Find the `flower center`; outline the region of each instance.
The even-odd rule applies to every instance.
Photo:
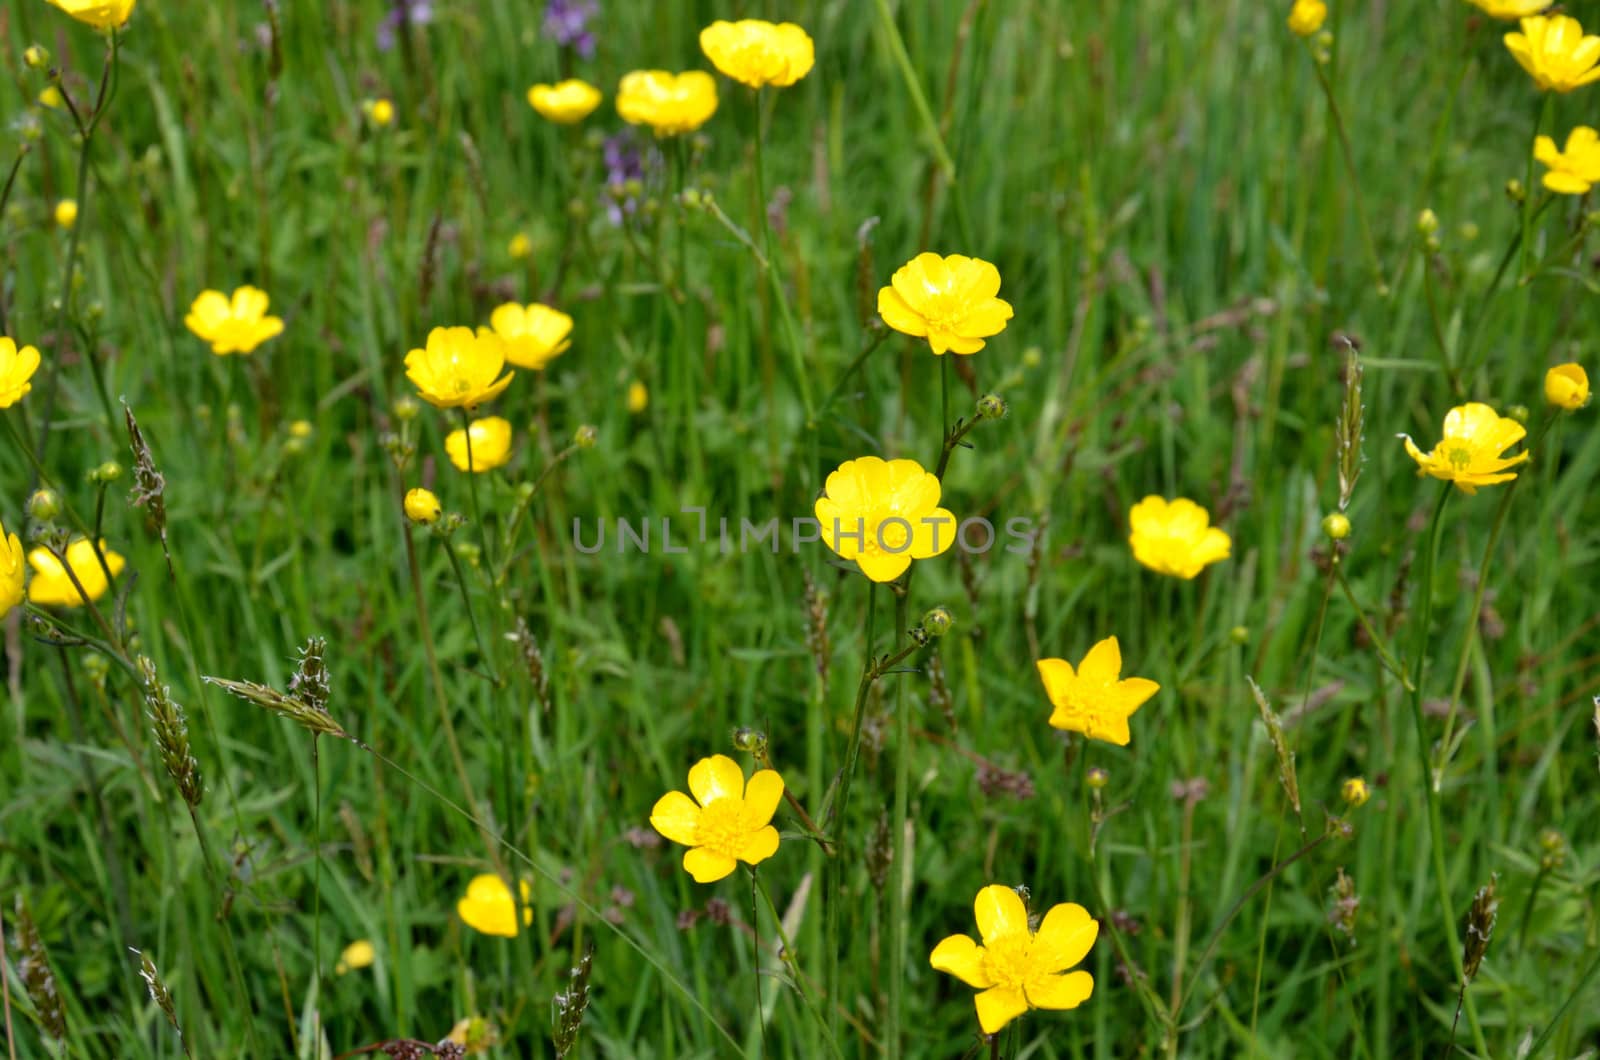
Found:
[[[982,965],[984,973],[997,987],[1016,990],[1023,989],[1029,977],[1031,963],[1029,959],[1032,937],[1027,931],[1018,931],[1003,936],[985,944]]]
[[[1464,471],[1471,466],[1473,458],[1472,450],[1466,446],[1460,444],[1447,447],[1443,454],[1445,462],[1453,469],[1457,471]]]
[[[735,857],[743,842],[745,831],[743,824],[743,800],[723,796],[703,808],[695,836],[695,845],[729,857]]]

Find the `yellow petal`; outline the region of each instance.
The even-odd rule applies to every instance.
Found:
[[[765,826],[770,822],[783,795],[785,785],[780,775],[775,770],[763,769],[752,775],[746,787],[744,795],[745,811],[745,823],[751,827]]]
[[[1028,1003],[1021,990],[997,987],[983,991],[975,996],[975,1002],[981,1028],[985,1034],[995,1035],[1009,1022],[1027,1011]]]
[[[742,769],[729,757],[720,754],[699,760],[691,769],[688,776],[688,783],[692,793],[701,806],[706,806],[720,798],[742,799],[745,784]]]
[[[875,553],[862,553],[855,557],[858,566],[869,579],[877,583],[891,582],[902,574],[911,564],[912,558],[907,551],[897,554]]]
[[[1029,982],[1026,989],[1028,1001],[1035,1007],[1042,1009],[1061,1010],[1074,1008],[1090,998],[1093,990],[1093,977],[1086,971],[1077,971],[1064,975],[1043,977]]]
[[[684,845],[694,845],[702,809],[684,793],[672,790],[660,798],[652,810],[650,821],[653,828],[670,841]]]
[[[734,858],[702,847],[695,847],[686,852],[683,861],[683,867],[697,883],[710,883],[724,878],[733,872],[737,864]]]
[[[988,885],[979,892],[975,901],[975,917],[981,938],[985,946],[991,945],[995,939],[1006,935],[1027,931],[1028,927],[1026,908],[1021,898],[1012,888],[1001,885]]]
[[[738,858],[752,865],[760,863],[775,854],[779,846],[780,838],[776,829],[769,825],[748,835],[739,849]]]
[[[1125,715],[1131,715],[1141,706],[1160,690],[1160,685],[1154,681],[1137,677],[1131,677],[1118,682],[1115,688],[1115,693],[1118,710]]]
[[[1040,924],[1029,951],[1030,964],[1043,971],[1053,973],[1072,968],[1082,961],[1095,942],[1098,934],[1098,925],[1083,906],[1073,903],[1064,903],[1052,906]]]
[[[939,942],[930,955],[930,964],[934,969],[954,975],[968,985],[985,990],[994,984],[984,969],[984,952],[973,939],[964,935],[952,935]]]
[[[1120,675],[1122,664],[1119,643],[1114,635],[1100,641],[1093,646],[1079,664],[1078,671],[1079,677],[1086,681],[1098,683],[1111,683],[1116,681]]]
[[[1057,658],[1049,658],[1036,661],[1036,666],[1047,694],[1052,703],[1059,703],[1065,699],[1075,680],[1075,675],[1072,665],[1067,661]]]
[[[948,550],[955,542],[959,523],[949,509],[937,508],[912,520],[912,538],[909,554],[915,559],[931,558]]]
[[[912,309],[892,286],[887,286],[880,289],[878,297],[877,310],[885,325],[896,331],[916,337],[927,336],[927,327],[926,320]]]

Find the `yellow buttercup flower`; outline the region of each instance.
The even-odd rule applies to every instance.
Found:
[[[733,873],[739,860],[754,866],[772,856],[779,847],[779,833],[770,823],[784,792],[784,782],[775,770],[757,770],[746,783],[742,768],[730,758],[720,754],[699,760],[688,772],[688,785],[694,799],[678,791],[670,791],[656,802],[649,819],[653,828],[668,840],[691,848],[684,854],[683,867],[698,883],[712,883]]]
[[[1125,746],[1130,742],[1129,718],[1161,688],[1156,682],[1139,677],[1120,678],[1122,662],[1118,640],[1113,636],[1096,643],[1082,659],[1076,672],[1069,662],[1055,657],[1039,660],[1035,663],[1054,709],[1048,721],[1053,728],[1083,733],[1086,737]]]
[[[824,495],[815,502],[814,511],[824,543],[845,560],[854,560],[863,573],[874,582],[890,582],[903,573],[914,559],[932,558],[948,550],[956,539],[957,523],[950,510],[940,507],[941,481],[913,459],[883,460],[873,455],[843,462],[826,480]]]
[[[1341,796],[1346,803],[1353,807],[1358,807],[1365,804],[1370,799],[1370,791],[1367,781],[1361,777],[1351,777],[1344,781],[1341,788]]]
[[[475,1015],[458,1020],[445,1040],[463,1047],[464,1055],[470,1056],[481,1055],[499,1043],[500,1034],[497,1026],[484,1017]]]
[[[386,98],[379,98],[363,102],[363,112],[375,127],[382,128],[389,126],[395,118],[396,110],[392,101]]]
[[[479,473],[487,472],[503,466],[510,461],[513,432],[511,424],[503,418],[491,416],[471,421],[467,430],[455,429],[445,438],[445,448],[452,463],[459,471]],[[468,454],[468,430],[470,430],[471,450]]]
[[[23,601],[25,569],[23,546],[15,533],[7,534],[0,524],[0,618],[4,617],[13,608]]]
[[[1585,36],[1578,19],[1563,15],[1525,17],[1520,22],[1521,31],[1507,33],[1504,38],[1505,46],[1533,79],[1540,90],[1566,93],[1600,79],[1600,36]]]
[[[64,99],[59,89],[53,85],[48,85],[37,95],[37,101],[40,105],[53,110],[61,110],[64,106]]]
[[[784,87],[793,85],[813,68],[815,57],[813,40],[804,29],[793,23],[775,24],[760,20],[749,19],[736,22],[718,21],[702,30],[699,40],[703,52],[721,73],[754,89],[769,85]]]
[[[251,353],[262,343],[280,334],[284,328],[282,319],[266,314],[269,304],[268,294],[247,284],[234,290],[231,298],[216,290],[204,290],[194,301],[184,321],[191,332],[210,344],[214,354]]]
[[[1487,404],[1469,403],[1451,409],[1445,416],[1442,439],[1431,452],[1422,453],[1408,435],[1400,435],[1407,452],[1419,466],[1419,472],[1454,484],[1465,493],[1474,494],[1478,487],[1514,480],[1517,472],[1507,470],[1529,459],[1530,454],[1525,451],[1509,459],[1503,457],[1504,451],[1524,438],[1527,432],[1521,423],[1500,416]]]
[[[344,975],[350,971],[369,967],[375,962],[376,952],[374,945],[370,940],[362,939],[351,943],[343,949],[335,968],[336,975]]]
[[[75,225],[79,211],[77,201],[70,199],[63,199],[56,204],[53,214],[56,224],[63,229],[70,229]]]
[[[1586,194],[1594,183],[1600,183],[1600,137],[1592,127],[1578,126],[1569,132],[1564,151],[1558,151],[1552,137],[1541,135],[1535,139],[1534,158],[1550,170],[1543,177],[1543,186],[1555,192],[1574,195]]]
[[[556,124],[575,124],[588,116],[598,107],[603,97],[600,89],[580,79],[568,79],[555,84],[535,84],[527,90],[527,100],[531,107],[544,118]]]
[[[1537,14],[1551,6],[1553,0],[1470,0],[1471,3],[1492,17],[1507,21],[1513,21]]]
[[[491,327],[504,342],[506,361],[519,368],[537,371],[569,348],[573,319],[565,313],[537,302],[524,306],[516,303],[507,303],[496,308],[491,315]]]
[[[885,324],[899,332],[916,337],[926,337],[934,355],[947,353],[972,354],[984,348],[986,339],[1000,333],[1014,313],[1010,304],[996,297],[1002,281],[997,268],[989,262],[960,255],[944,256],[924,251],[894,273],[890,286],[880,288],[877,309]]]
[[[1574,411],[1586,405],[1590,398],[1590,384],[1585,370],[1577,363],[1567,363],[1550,368],[1544,379],[1544,393],[1549,404],[1568,411]]]
[[[1026,906],[1015,890],[1001,885],[988,885],[978,893],[974,910],[982,945],[965,935],[951,935],[940,942],[930,954],[930,965],[982,991],[974,998],[980,1025],[986,1035],[996,1034],[1010,1021],[1032,1009],[1064,1010],[1074,1008],[1090,998],[1095,981],[1088,971],[1067,971],[1082,961],[1097,940],[1098,924],[1083,907],[1072,902],[1054,905],[1033,930]]]
[[[519,932],[516,913],[516,903],[508,885],[496,874],[479,874],[470,882],[465,896],[458,900],[457,912],[462,921],[480,933],[502,937],[516,937]],[[532,924],[531,888],[527,880],[522,880],[519,885],[523,909],[523,925]]]
[[[40,353],[34,346],[23,346],[19,348],[11,338],[0,335],[0,410],[12,406],[31,390],[31,379],[40,364]]]
[[[404,513],[411,521],[428,526],[437,521],[442,513],[442,506],[438,497],[431,491],[424,488],[413,488],[406,493],[403,502]]]
[[[648,408],[650,395],[647,386],[640,380],[633,380],[628,387],[626,395],[626,407],[629,412],[636,415],[643,413]]]
[[[513,259],[520,260],[528,258],[532,253],[532,241],[526,233],[516,232],[508,242],[507,253]]]
[[[136,0],[49,0],[49,2],[75,19],[102,30],[113,29],[126,23],[131,16]]]
[[[1301,37],[1310,37],[1322,28],[1328,13],[1327,4],[1322,0],[1295,0],[1287,20],[1287,24],[1291,31]]]
[[[1130,542],[1136,561],[1155,572],[1189,580],[1195,578],[1204,567],[1229,557],[1231,550],[1231,539],[1225,531],[1209,525],[1210,517],[1206,509],[1185,497],[1170,501],[1158,496],[1148,496],[1132,507],[1129,517]]]
[[[66,560],[71,572],[71,577],[55,553],[44,547],[35,548],[26,556],[35,573],[28,587],[28,599],[33,603],[45,606],[81,607],[84,601],[72,579],[74,575],[90,601],[95,601],[105,594],[110,585],[93,546],[86,538],[71,541],[66,550]],[[99,548],[112,577],[118,576],[125,566],[124,557],[108,549],[103,540]]]
[[[715,81],[707,72],[697,70],[676,74],[658,70],[630,72],[620,82],[616,100],[617,113],[628,123],[649,125],[660,136],[678,135],[697,129],[713,116],[718,104]]]
[[[472,409],[496,397],[510,385],[514,373],[505,370],[506,354],[504,341],[489,328],[439,327],[430,331],[425,349],[413,349],[406,356],[407,377],[416,386],[422,398],[438,408],[462,407]]]

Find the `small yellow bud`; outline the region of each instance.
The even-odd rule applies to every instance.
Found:
[[[1505,190],[1508,197],[1513,201],[1519,203],[1523,201],[1525,194],[1524,188],[1521,180],[1513,178],[1508,180],[1505,186]]]
[[[1439,221],[1437,216],[1431,208],[1424,208],[1417,218],[1416,227],[1418,233],[1424,236],[1432,235],[1439,230]]]
[[[643,381],[635,380],[629,384],[626,399],[626,406],[629,412],[636,415],[642,413],[647,409],[649,402],[649,392]]]
[[[51,59],[49,51],[40,45],[34,44],[26,48],[24,52],[24,61],[27,67],[37,70],[46,68],[49,64]]]
[[[574,443],[578,448],[585,449],[594,447],[597,442],[598,434],[596,428],[591,425],[582,425],[576,431],[574,437]]]
[[[1086,780],[1089,787],[1094,790],[1103,790],[1109,782],[1109,774],[1103,767],[1095,766],[1088,769],[1086,776]]]
[[[407,422],[416,418],[420,411],[420,406],[416,399],[406,394],[395,400],[392,409],[393,413],[397,419],[403,422]]]
[[[532,256],[532,243],[530,238],[526,233],[518,232],[513,235],[508,244],[507,251],[510,257],[515,260],[522,260]]]
[[[1310,37],[1315,34],[1322,28],[1328,13],[1327,4],[1322,0],[1296,0],[1291,10],[1287,23],[1291,31],[1302,38]]]
[[[1517,404],[1508,408],[1506,413],[1507,417],[1521,424],[1526,424],[1530,416],[1530,413],[1526,405]]]
[[[1344,781],[1341,790],[1342,799],[1351,807],[1358,807],[1366,803],[1370,797],[1370,789],[1365,779],[1361,777],[1353,777]]]
[[[116,481],[121,477],[123,470],[120,464],[114,461],[106,461],[94,469],[90,474],[90,480],[98,484],[108,484]]]
[[[439,519],[442,513],[442,504],[433,492],[423,488],[413,488],[406,493],[404,500],[404,510],[407,517],[414,522],[423,525],[431,525]]]
[[[313,425],[309,421],[301,419],[291,422],[288,427],[288,433],[292,438],[304,440],[309,438],[313,432]]]
[[[948,633],[953,623],[953,619],[948,609],[941,606],[929,610],[924,616],[922,622],[922,628],[929,636],[940,637]]]
[[[1328,515],[1322,521],[1322,530],[1327,537],[1335,541],[1341,541],[1347,538],[1351,531],[1351,524],[1349,520],[1344,514],[1335,512]]]
[[[1250,631],[1248,627],[1242,625],[1238,625],[1231,628],[1229,632],[1229,638],[1235,645],[1243,645],[1248,643],[1250,639]]]
[[[64,100],[59,87],[50,84],[40,91],[37,97],[37,101],[41,106],[54,110],[61,110],[64,105]]]
[[[54,519],[61,513],[61,503],[59,495],[51,489],[43,488],[34,492],[30,498],[27,506],[28,512],[34,519],[44,522]]]
[[[1586,372],[1578,363],[1568,363],[1549,368],[1544,381],[1544,391],[1547,402],[1553,406],[1568,411],[1575,411],[1586,405],[1590,398],[1590,386]]]
[[[392,102],[386,98],[381,98],[374,100],[369,100],[363,103],[363,110],[368,119],[375,127],[382,128],[389,126],[395,118],[395,108]]]
[[[78,206],[75,200],[69,199],[63,199],[56,204],[54,211],[54,218],[57,225],[63,229],[70,229],[74,226],[78,216]]]

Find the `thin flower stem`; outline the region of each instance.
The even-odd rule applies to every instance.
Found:
[[[1523,189],[1521,236],[1520,240],[1519,285],[1527,279],[1532,241],[1533,207],[1533,188],[1535,169],[1535,151],[1539,134],[1553,112],[1554,93],[1544,91],[1529,141],[1526,157],[1526,178]]]
[[[1436,887],[1438,908],[1456,980],[1464,979],[1463,955],[1451,901],[1441,813],[1432,768],[1422,707],[1422,694],[1432,612],[1433,583],[1444,510],[1454,486],[1444,483],[1433,511],[1424,547],[1423,564],[1417,582],[1418,603],[1412,640],[1411,690],[1408,697],[1415,729],[1418,767],[1427,805],[1432,867]],[[1490,1055],[1470,993],[1467,997],[1468,1018],[1479,1055]]]
[[[1411,688],[1411,681],[1404,669],[1387,645],[1379,631],[1372,625],[1345,576],[1342,563],[1337,566],[1337,581],[1354,611],[1358,621],[1378,654],[1382,665],[1391,672],[1408,692]]]
[[[482,675],[498,688],[501,684],[492,656],[483,638],[472,602],[467,579],[458,554],[448,536],[440,533],[439,538],[452,566],[460,593],[480,655],[482,664],[488,672]]]
[[[888,983],[888,1055],[892,1060],[902,1053],[902,1002],[908,928],[908,917],[906,888],[911,852],[908,848],[907,831],[911,753],[910,708],[906,680],[897,683],[895,764],[892,826],[892,856],[890,864],[889,889],[890,945]],[[897,596],[893,634],[897,641],[907,632],[908,593]]]
[[[322,853],[320,839],[321,806],[322,800],[320,776],[319,742],[320,733],[313,732],[311,744],[311,758],[313,769],[314,795],[314,814],[312,844],[314,871],[313,951],[312,996],[319,995],[322,979],[320,918],[321,902]],[[322,1034],[320,1022],[321,1004],[316,1004],[314,1008],[312,1035],[313,1041],[320,1041]]]
[[[1367,218],[1359,176],[1349,135],[1332,85],[1322,64],[1312,54],[1311,59],[1313,68],[1329,109],[1329,113],[1341,150],[1341,156],[1349,183],[1364,249],[1375,285],[1380,292],[1387,292],[1387,286],[1376,247]]]
[[[766,88],[757,90],[754,106],[756,130],[753,159],[754,189],[757,201],[755,213],[761,225],[766,259],[766,272],[785,330],[785,335],[796,385],[800,394],[807,424],[814,420],[815,412],[798,332],[780,271],[774,246],[771,221],[768,214],[764,154]]]
[[[807,988],[792,947],[785,930],[782,919],[763,879],[755,867],[750,867],[749,871],[757,891],[763,900],[772,919],[781,948],[779,956],[789,972],[795,988],[808,1011],[824,1031],[828,1030],[827,1022]],[[842,1055],[832,1034],[825,1034],[824,1039],[828,1044],[830,1053],[837,1057]]]
[[[891,56],[911,98],[929,145],[945,178],[954,187],[957,177],[956,167],[939,131],[939,126],[926,97],[887,0],[876,0],[876,11],[881,31],[890,48]]]
[[[259,1045],[256,1038],[254,1002],[245,981],[233,937],[231,921],[219,911],[217,918],[223,929],[224,954],[235,989],[245,1008],[244,1026],[251,1055],[258,1055]],[[194,807],[187,807],[190,820],[200,851],[201,860],[214,892],[219,895],[223,893],[224,888],[216,867],[210,843],[202,822]]]
[[[470,414],[463,408],[459,410],[467,454],[469,494],[473,512],[473,520],[477,525],[484,563],[491,569],[493,568],[492,554],[489,547],[489,536],[481,515],[477,484],[477,477],[472,440]]]
[[[889,331],[886,327],[875,327],[869,331],[866,342],[851,363],[840,376],[827,397],[817,411],[818,418],[826,413],[842,393],[845,386],[852,377],[861,367],[867,359],[888,337]]]

